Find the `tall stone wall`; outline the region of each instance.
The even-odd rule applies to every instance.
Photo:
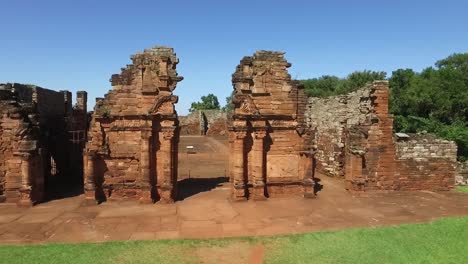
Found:
[[[302,88],[297,81],[292,81],[287,69],[290,65],[285,59],[282,52],[258,51],[252,56],[244,57],[237,67],[232,79],[235,92],[233,99],[235,107],[229,126],[230,158],[229,171],[232,184],[232,196],[234,200],[253,199],[257,200],[280,195],[302,195],[306,197],[314,197],[314,187],[312,161],[310,149],[310,132],[306,128],[305,119],[306,97]]]
[[[318,172],[331,176],[344,176],[344,152],[346,133],[346,128],[356,125],[362,125],[368,121],[373,110],[371,94],[371,87],[369,86],[346,95],[323,98],[318,98],[312,97],[308,99],[307,112],[306,111],[307,120],[307,124],[310,130],[314,131],[314,147],[316,151],[315,156],[317,168]]]
[[[153,47],[131,57],[133,63],[122,69],[122,73],[112,75],[111,82],[113,87],[103,99],[98,99],[92,119],[85,154],[85,192],[88,199],[103,201],[107,199],[118,199],[124,197],[136,198],[144,202],[156,201],[169,202],[173,201],[176,189],[177,178],[177,146],[179,137],[178,118],[174,105],[179,98],[172,93],[181,77],[177,75],[176,68],[178,60],[172,48],[164,47]]]
[[[69,180],[71,172],[67,170],[71,163],[79,162],[77,156],[70,155],[71,145],[68,136],[69,121],[76,119],[70,111],[68,105],[71,101],[71,93],[64,91],[58,92],[31,85],[25,85],[14,83],[0,84],[0,109],[1,113],[0,124],[0,153],[2,157],[0,161],[0,201],[16,202],[22,205],[30,205],[42,201],[51,187],[49,183],[55,178]],[[51,173],[52,167],[57,174],[52,177]]]
[[[227,135],[227,113],[221,110],[199,110],[193,112],[186,116],[180,116],[179,119],[180,127],[180,131],[181,135],[211,135],[215,136],[220,135]]]

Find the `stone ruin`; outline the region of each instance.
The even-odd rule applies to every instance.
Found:
[[[454,142],[439,139],[429,135],[409,135],[401,133],[393,134],[393,117],[389,112],[389,89],[387,81],[377,81],[359,90],[345,95],[326,98],[309,98],[306,114],[309,130],[314,131],[314,146],[316,163],[316,174],[345,177],[346,183],[346,189],[353,191],[386,190],[446,190],[453,186],[457,168],[456,157],[457,148]]]
[[[183,78],[176,73],[177,58],[172,47],[154,47],[132,56],[132,63],[111,77],[112,88],[104,98],[97,98],[90,125],[86,107],[87,92],[77,92],[77,106],[72,107],[72,95],[67,91],[57,92],[35,86],[15,84],[0,84],[0,198],[0,202],[16,202],[21,205],[29,205],[43,201],[55,190],[60,190],[66,186],[84,186],[85,198],[100,202],[110,199],[134,198],[144,202],[173,202],[177,192],[178,145],[180,133],[208,135],[228,135],[230,144],[229,175],[232,186],[231,199],[236,200],[257,200],[286,195],[314,196],[319,187],[316,183],[322,175],[344,177],[347,189],[353,192],[385,190],[446,190],[454,186],[456,174],[460,183],[466,182],[466,162],[457,167],[455,143],[429,135],[393,133],[393,118],[389,111],[389,90],[387,81],[377,81],[349,94],[325,98],[307,98],[300,83],[291,79],[287,69],[292,65],[285,60],[283,52],[261,51],[243,58],[232,76],[234,109],[231,115],[219,112],[202,111],[181,119],[181,127],[174,106],[178,99],[172,92]]]
[[[174,106],[178,99],[173,93],[177,83],[184,78],[177,75],[176,68],[178,60],[172,48],[162,47],[153,47],[131,57],[133,63],[122,69],[121,74],[111,75],[112,90],[102,99],[97,100],[89,131],[89,139],[86,145],[85,156],[85,194],[88,199],[95,199],[99,201],[125,197],[133,197],[139,199],[143,202],[160,201],[165,203],[173,201],[177,185],[177,149],[179,138],[178,116]]]
[[[82,149],[86,140],[87,122],[87,93],[82,91],[77,93],[78,99],[77,105],[73,108],[72,101],[72,94],[67,91],[54,91],[31,85],[24,85],[16,83],[0,84],[0,178],[0,202],[14,202],[20,205],[32,205],[52,197],[61,191],[66,191],[71,186],[79,186],[82,181]]]
[[[228,125],[227,118],[228,120],[228,114],[226,111],[213,109],[207,110],[198,110],[191,113],[186,116],[179,116],[180,130],[180,135],[196,135],[219,136],[223,136],[227,135]]]
[[[232,199],[237,200],[253,199],[260,200],[273,196],[299,194],[308,197],[314,197],[313,162],[310,146],[311,134],[306,128],[305,113],[307,99],[302,86],[296,81],[292,81],[287,69],[292,65],[285,60],[283,52],[259,51],[252,56],[244,57],[241,61],[232,77],[235,93],[233,97],[233,102],[235,106],[229,128],[230,157],[229,166],[230,179],[232,184]]]

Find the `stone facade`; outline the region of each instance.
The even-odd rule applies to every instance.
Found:
[[[195,111],[186,116],[179,116],[180,128],[180,135],[203,135],[222,136],[227,135],[227,113],[221,110],[198,110],[200,111]]]
[[[306,197],[314,197],[313,161],[310,149],[310,133],[306,129],[304,116],[306,104],[306,97],[302,88],[297,81],[292,81],[287,69],[292,65],[285,60],[282,52],[258,51],[252,56],[244,57],[241,61],[232,77],[235,93],[233,97],[235,109],[229,124],[230,157],[229,168],[230,179],[232,183],[232,199],[237,200],[253,199],[258,200],[283,195],[302,195]]]
[[[104,98],[98,98],[89,131],[89,139],[86,145],[85,156],[85,193],[87,198],[102,201],[109,199],[126,197],[139,199],[143,202],[159,201],[164,202],[172,202],[176,192],[177,176],[177,147],[179,135],[178,118],[174,105],[179,98],[172,93],[177,83],[184,78],[177,75],[176,68],[178,60],[172,48],[162,47],[153,47],[131,57],[133,63],[122,69],[121,74],[116,74],[111,77],[112,89]]]
[[[42,201],[49,196],[51,192],[56,192],[55,187],[59,185],[74,185],[80,177],[79,168],[72,164],[81,164],[80,160],[82,156],[81,152],[73,151],[79,143],[83,143],[84,139],[80,142],[73,142],[70,138],[70,131],[81,130],[85,134],[87,123],[86,114],[82,114],[82,105],[77,105],[73,110],[71,93],[67,91],[58,92],[31,85],[23,85],[15,83],[0,84],[0,155],[0,202],[15,202],[21,205],[31,205]],[[77,174],[72,168],[76,169]]]

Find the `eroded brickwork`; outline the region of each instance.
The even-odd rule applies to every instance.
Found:
[[[454,186],[454,175],[456,175],[457,163],[456,161],[457,147],[454,142],[441,139],[429,134],[408,134],[408,137],[400,138],[396,144],[396,151],[398,168],[395,175],[398,180],[399,190],[431,190],[435,191],[442,190],[447,190]]]
[[[468,161],[464,161],[466,162],[458,162],[457,165],[457,173],[456,177],[455,182],[457,185],[468,185]]]
[[[234,200],[254,199],[258,200],[281,195],[303,195],[307,197],[314,197],[313,164],[310,149],[310,135],[305,126],[305,118],[306,97],[302,88],[297,81],[292,81],[287,69],[290,65],[285,59],[282,52],[257,51],[253,56],[243,57],[232,78],[235,93],[232,99],[235,107],[229,129],[230,155],[229,173],[232,184],[232,196]]]
[[[85,165],[85,191],[87,198],[101,201],[114,198],[131,197],[139,199],[144,202],[156,201],[167,202],[172,202],[175,194],[177,181],[177,147],[179,135],[177,114],[174,105],[179,98],[172,93],[177,83],[183,79],[177,75],[176,68],[178,60],[172,48],[164,47],[153,47],[131,57],[133,63],[122,69],[121,74],[116,74],[111,77],[112,89],[103,99],[98,99],[92,119],[84,161]]]
[[[447,189],[453,185],[455,172],[456,148],[455,143],[433,138],[428,141],[429,135],[425,138],[413,136],[410,141],[414,146],[402,146],[408,142],[396,142],[393,132],[393,118],[389,111],[389,90],[387,81],[377,81],[355,92],[346,95],[327,98],[310,98],[307,113],[309,130],[314,131],[313,136],[317,173],[333,176],[344,176],[346,181],[346,188],[353,191],[386,190],[440,190]]]
[[[23,85],[15,83],[0,84],[0,155],[0,201],[15,202],[21,205],[31,205],[42,201],[46,198],[51,198],[51,192],[56,192],[61,190],[55,190],[58,182],[71,185],[76,177],[82,177],[70,170],[71,164],[76,163],[80,164],[81,153],[73,155],[72,148],[74,143],[69,140],[68,133],[72,126],[73,121],[86,126],[86,120],[77,120],[86,116],[74,116],[71,105],[72,101],[71,93],[67,91],[58,92],[31,85]],[[86,132],[86,127],[79,128]]]

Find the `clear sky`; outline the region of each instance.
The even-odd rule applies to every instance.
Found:
[[[89,106],[94,108],[94,98],[103,96],[111,87],[109,81],[111,75],[130,62],[129,55],[155,45],[165,45],[174,47],[179,58],[178,73],[185,78],[174,91],[180,98],[177,108],[180,114],[186,114],[192,102],[209,93],[217,95],[223,105],[232,90],[231,75],[242,57],[251,54],[260,49],[285,51],[287,60],[293,64],[290,70],[292,77],[301,79],[316,77],[326,74],[344,76],[355,70],[381,70],[390,73],[397,68],[412,68],[418,71],[455,52],[468,52],[468,0],[425,1],[397,0],[357,0],[297,1],[293,0],[247,1],[243,0],[229,1],[181,1],[159,0],[147,1],[59,0],[0,0],[0,82],[15,82],[36,84],[50,89],[87,90],[89,94]]]

